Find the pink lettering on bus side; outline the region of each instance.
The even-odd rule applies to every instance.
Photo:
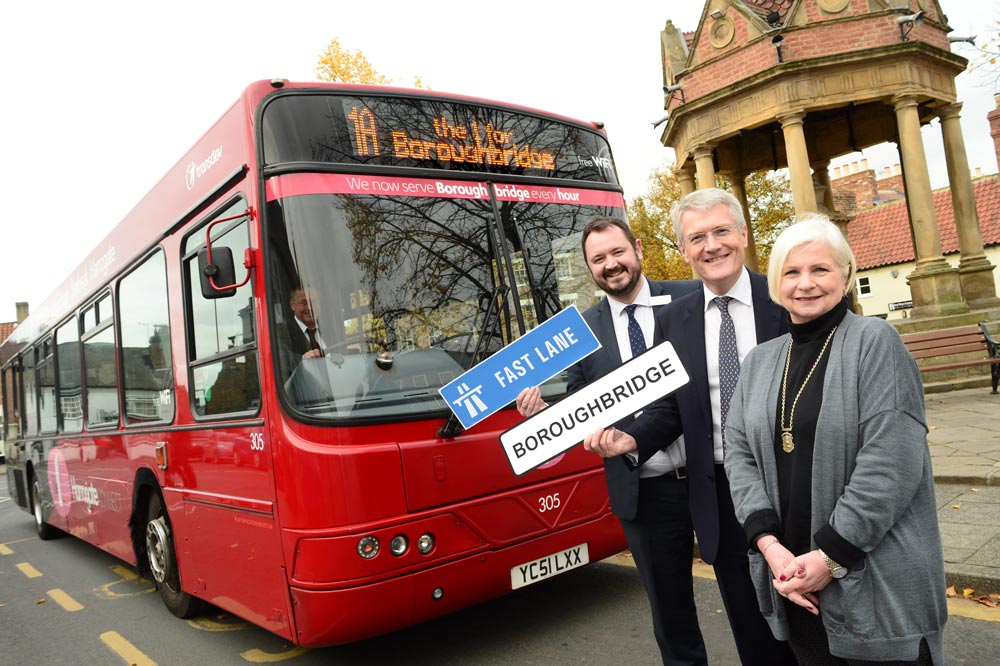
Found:
[[[57,448],[50,449],[47,470],[50,491],[56,511],[60,516],[65,517],[69,512],[72,501],[71,481],[62,451]]]

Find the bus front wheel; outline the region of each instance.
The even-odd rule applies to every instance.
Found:
[[[170,526],[161,496],[158,492],[153,494],[148,503],[145,535],[147,562],[163,602],[171,613],[180,618],[187,618],[199,614],[203,607],[202,601],[182,591],[180,584],[175,552]]]
[[[59,535],[59,530],[45,522],[43,513],[41,497],[39,484],[36,476],[32,472],[30,487],[30,501],[36,532],[41,540],[48,540],[54,538]]]

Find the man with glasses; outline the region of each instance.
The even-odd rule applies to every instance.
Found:
[[[605,457],[624,456],[630,465],[640,465],[682,433],[685,441],[690,510],[702,559],[713,566],[743,666],[778,666],[797,663],[786,642],[776,640],[762,617],[749,573],[748,541],[735,513],[723,464],[723,429],[740,362],[755,345],[783,334],[789,330],[785,311],[769,299],[766,277],[750,272],[743,266],[748,237],[741,203],[729,193],[715,188],[695,191],[679,201],[671,211],[676,237],[684,258],[703,283],[703,289],[675,300],[656,315],[655,342],[670,340],[690,377],[689,383],[671,395],[653,404],[631,422],[587,435],[583,446]]]

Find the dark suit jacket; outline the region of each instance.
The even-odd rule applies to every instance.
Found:
[[[714,563],[719,541],[719,509],[716,487],[712,417],[707,375],[704,316],[705,302],[703,289],[674,301],[656,315],[655,342],[671,341],[690,378],[690,382],[673,394],[653,404],[623,429],[636,439],[640,464],[683,433],[685,441],[691,510],[701,557],[708,563]],[[766,276],[750,272],[757,344],[779,336],[788,331],[787,317],[783,308],[769,300]]]
[[[278,328],[277,337],[277,348],[281,357],[282,375],[282,381],[287,380],[302,361],[302,356],[311,348],[308,338],[298,326],[297,321],[294,316],[289,315],[289,319],[284,326]]]
[[[287,323],[287,330],[289,345],[290,349],[300,357],[310,350],[310,346],[309,339],[305,333],[300,329],[296,318],[293,315]]]
[[[622,363],[608,299],[606,297],[583,313],[584,318],[603,347],[570,368],[568,372],[568,392],[574,392],[619,367]],[[621,457],[605,459],[606,479],[612,510],[623,519],[632,520],[636,516],[638,497],[638,471],[630,468]],[[669,295],[674,299],[701,289],[701,281],[692,280],[649,281],[651,296]],[[654,306],[654,316],[659,317],[659,313],[669,305]]]

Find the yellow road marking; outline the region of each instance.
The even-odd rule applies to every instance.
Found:
[[[204,631],[211,632],[222,632],[242,630],[250,626],[247,622],[236,620],[230,623],[213,620],[206,617],[197,617],[187,620],[187,623],[194,628]]]
[[[13,554],[14,551],[8,547],[9,545],[28,541],[32,541],[36,539],[36,537],[31,538],[20,539],[4,543],[0,543],[0,555],[8,555]]]
[[[960,598],[949,598],[947,601],[948,604],[949,616],[959,616],[979,620],[994,622],[1000,622],[1000,607],[991,608],[968,599]]]
[[[716,577],[714,569],[711,565],[700,561],[693,564],[692,572],[694,576],[712,580],[716,580]]]
[[[68,612],[75,612],[84,608],[81,604],[60,589],[55,589],[48,591],[48,595]]]
[[[246,661],[252,663],[274,663],[289,660],[309,652],[309,648],[299,647],[280,653],[269,653],[259,649],[253,649],[241,653],[241,657]]]
[[[108,631],[100,635],[101,640],[113,651],[125,660],[127,664],[134,666],[156,666],[156,662],[150,659],[127,640],[115,631]]]
[[[29,578],[34,578],[41,577],[43,574],[30,564],[26,562],[17,563],[16,567],[25,575]]]
[[[93,590],[96,596],[107,599],[115,599],[136,596],[149,593],[155,591],[155,585],[150,581],[146,579],[139,579],[138,575],[132,570],[126,567],[119,565],[114,565],[109,567],[120,579],[101,585]],[[110,589],[114,586],[128,583],[133,583],[133,590],[126,592],[115,592]]]
[[[993,622],[1000,622],[1000,607],[991,608],[968,599],[954,597],[947,600],[949,616],[959,616],[979,620]],[[716,577],[712,566],[702,562],[697,562],[693,565],[692,572],[695,577],[714,580]],[[630,557],[624,557],[620,555],[607,558],[604,562],[634,567],[634,563]]]

